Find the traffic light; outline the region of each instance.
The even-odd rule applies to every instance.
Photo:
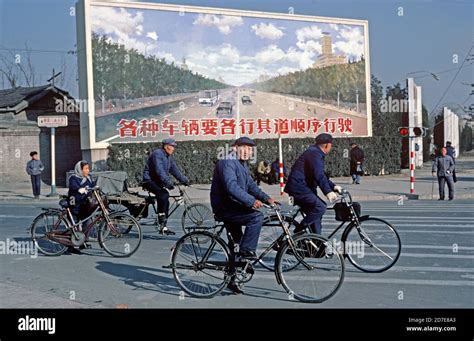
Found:
[[[407,137],[409,134],[409,128],[407,127],[399,127],[399,133],[401,137]]]
[[[399,127],[398,129],[400,137],[422,137],[426,136],[427,129],[422,127]]]
[[[413,127],[412,132],[413,132],[413,136],[418,137],[423,135],[423,128],[417,127]]]

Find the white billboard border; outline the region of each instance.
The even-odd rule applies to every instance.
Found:
[[[92,6],[96,6],[139,9],[156,10],[160,10],[174,12],[181,12],[198,13],[220,15],[236,15],[246,17],[304,21],[354,25],[358,25],[364,28],[365,49],[364,53],[366,78],[366,100],[367,122],[367,135],[359,135],[356,137],[372,137],[371,86],[370,60],[369,45],[369,37],[368,20],[337,18],[271,12],[238,10],[232,9],[217,8],[194,6],[176,5],[156,3],[134,2],[110,2],[91,0],[79,0],[76,4],[77,36],[79,85],[79,94],[80,98],[94,99],[92,57],[92,35],[90,15],[90,10]],[[95,100],[89,100],[87,106],[87,117],[83,117],[85,113],[81,113],[81,149],[104,149],[108,147],[110,143],[99,143],[96,141],[95,120]],[[84,58],[85,53],[85,65],[81,64],[80,58]],[[87,131],[87,140],[82,136]],[[130,143],[139,143],[145,141],[129,142]],[[86,82],[86,89],[82,88]],[[80,48],[80,42],[84,42]],[[82,125],[87,123],[87,127]]]

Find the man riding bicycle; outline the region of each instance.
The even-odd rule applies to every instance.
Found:
[[[211,191],[211,205],[214,213],[218,219],[224,222],[227,230],[231,235],[234,242],[239,245],[238,257],[245,259],[256,259],[256,251],[261,228],[263,223],[264,217],[257,209],[263,206],[262,202],[275,203],[276,201],[260,189],[252,178],[247,165],[247,161],[252,157],[252,149],[255,145],[254,141],[247,137],[242,137],[236,140],[232,152],[227,155],[224,159],[218,160],[215,167],[212,180]],[[233,278],[227,288],[237,294],[242,293],[235,283]],[[242,232],[242,225],[246,226],[244,234]]]
[[[173,181],[170,175],[172,175],[180,182],[185,185],[189,185],[189,179],[180,172],[172,155],[178,143],[173,139],[164,139],[162,142],[162,148],[155,149],[149,156],[143,172],[143,188],[156,195],[157,202],[157,206],[159,229],[159,234],[174,235],[175,233],[167,227],[167,221],[169,209],[169,190],[174,189]]]
[[[326,204],[317,194],[318,186],[331,203],[337,199],[337,195],[334,191],[342,193],[342,187],[336,185],[328,179],[324,171],[325,157],[330,151],[332,147],[332,135],[323,133],[316,137],[316,143],[308,148],[297,160],[292,168],[285,188],[285,192],[292,196],[295,204],[301,207],[301,210],[305,213],[305,217],[300,224],[295,230],[296,233],[309,228],[311,232],[321,234],[321,224],[322,218],[326,210]]]

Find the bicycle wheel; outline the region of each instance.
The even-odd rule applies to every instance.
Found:
[[[331,243],[321,236],[314,234],[303,234],[293,238],[296,248],[290,247],[289,243],[285,243],[277,254],[276,265],[276,274],[278,282],[282,285],[289,294],[291,299],[296,299],[303,302],[314,303],[320,303],[330,298],[335,294],[342,284],[344,277],[344,261],[342,256],[336,250]],[[284,270],[289,266],[293,267],[291,271]]]
[[[114,213],[109,215],[110,224],[107,224],[105,218],[101,221],[99,231],[99,243],[102,248],[113,257],[128,257],[135,253],[141,243],[142,238],[142,234],[140,226],[136,220],[130,215],[122,213]]]
[[[197,231],[207,231],[212,233],[215,232],[215,226],[216,224],[213,213],[209,207],[203,204],[197,203],[186,206],[182,216],[182,227],[185,234],[190,232]]]
[[[394,265],[400,256],[401,250],[401,243],[399,235],[392,225],[382,219],[369,217],[359,221],[358,229],[356,223],[351,223],[345,230],[341,239],[344,250],[344,254],[355,267],[365,272],[376,273],[385,271]]]
[[[53,235],[66,240],[70,240],[70,235],[66,234],[68,230],[67,224],[58,212],[44,212],[35,218],[30,229],[31,237],[39,251],[48,256],[58,256],[62,254],[66,251],[67,247],[56,240],[53,239]]]
[[[280,241],[274,244],[283,234],[283,230],[278,219],[277,215],[272,215],[267,217],[266,217],[262,226],[257,248],[257,254],[262,255],[266,250],[266,253],[259,259],[259,263],[265,268],[271,271],[275,271],[275,261],[277,253],[279,249],[284,242]],[[294,227],[292,217],[283,216],[284,220],[288,225],[291,232]]]
[[[226,286],[230,280],[229,265],[230,254],[227,246],[222,239],[216,237],[208,232],[196,231],[183,236],[176,244],[172,252],[171,260],[174,277],[178,284],[185,292],[194,297],[205,298],[210,298],[221,292]],[[205,256],[207,256],[206,261],[203,261]]]

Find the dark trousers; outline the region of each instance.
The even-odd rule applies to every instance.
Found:
[[[447,183],[449,192],[449,199],[453,199],[454,197],[454,184],[453,177],[451,176],[445,176],[441,177],[438,177],[439,191],[439,197],[440,199],[444,199],[445,195],[445,183]]]
[[[326,203],[315,194],[305,194],[303,195],[297,195],[293,196],[294,203],[299,206],[305,215],[305,218],[301,221],[301,225],[297,230],[303,229],[307,227],[314,233],[321,234],[322,226],[322,218],[326,210]]]
[[[41,188],[41,175],[39,174],[37,175],[31,175],[31,179],[33,194],[36,198],[36,196],[40,196]]]
[[[165,189],[159,186],[155,183],[150,181],[143,184],[143,187],[152,193],[156,196],[157,204],[157,210],[158,214],[165,214],[166,219],[168,217],[169,209],[169,192]]]
[[[263,214],[260,212],[236,203],[236,204],[217,211],[216,214],[219,220],[223,221],[227,230],[231,235],[234,243],[239,244],[239,250],[256,251],[257,249],[258,241],[264,218]],[[242,226],[246,226],[245,232],[242,232]]]

